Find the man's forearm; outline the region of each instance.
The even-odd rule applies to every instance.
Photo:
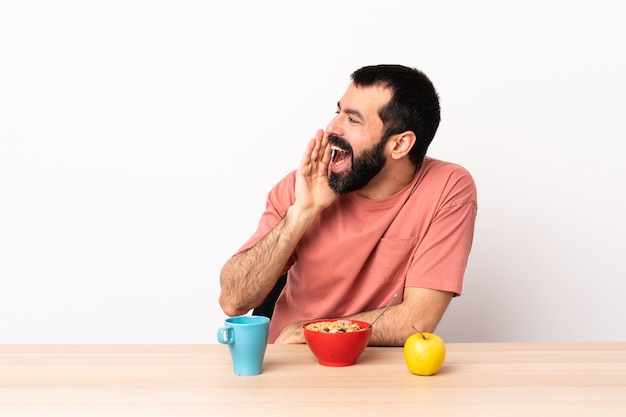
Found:
[[[390,307],[386,313],[374,325],[370,345],[375,346],[402,346],[409,335],[418,332],[433,332],[448,306],[453,293],[428,289],[406,287],[403,302],[398,305]],[[381,309],[377,309],[360,314],[356,314],[353,318],[370,322]]]
[[[390,307],[380,319],[375,323],[369,344],[371,346],[402,346],[410,334],[418,332],[433,332],[444,313],[453,295],[452,293],[427,289],[406,287],[403,302]],[[302,328],[302,324],[308,320],[296,323],[292,323],[284,328],[275,343],[305,343]],[[381,312],[381,308],[346,316],[345,318],[370,322]]]
[[[280,222],[262,239],[254,246],[248,250],[232,257],[223,267],[220,277],[221,291],[219,301],[222,308],[227,315],[231,316],[244,314],[253,308],[261,304],[276,282],[298,242],[310,224],[315,215],[302,213],[291,206]]]

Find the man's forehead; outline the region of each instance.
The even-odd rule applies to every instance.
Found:
[[[351,83],[348,87],[344,95],[338,104],[341,109],[352,108],[362,113],[374,112],[377,113],[380,108],[385,106],[391,99],[393,95],[392,89],[383,85],[379,84],[364,86],[359,86]]]

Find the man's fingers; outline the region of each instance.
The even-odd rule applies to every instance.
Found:
[[[318,162],[323,156],[323,151],[322,142],[324,137],[324,133],[323,130],[319,129],[316,134],[313,140],[315,141],[315,145],[311,154],[311,158],[312,162]]]
[[[315,164],[322,160],[322,163],[325,158],[326,150],[328,141],[326,136],[323,130],[319,129],[316,134],[308,143],[302,158],[301,163],[301,167],[311,164]]]
[[[322,163],[323,163],[326,168],[330,162],[331,158],[331,147],[328,141],[328,134],[324,132],[322,132],[323,134],[321,142],[322,156]]]
[[[311,161],[311,157],[315,144],[315,139],[311,139],[308,143],[302,157],[301,162],[301,167],[308,165]]]

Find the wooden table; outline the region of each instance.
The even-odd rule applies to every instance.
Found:
[[[390,416],[569,416],[626,416],[626,343],[449,343],[445,364],[437,375],[426,377],[413,375],[406,369],[401,348],[367,348],[355,366],[336,368],[319,366],[305,345],[269,345],[262,375],[250,377],[234,376],[227,346],[218,345],[0,345],[0,417],[34,416],[175,416],[179,417],[200,416]]]

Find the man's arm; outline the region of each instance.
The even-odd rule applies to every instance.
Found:
[[[433,332],[444,314],[453,296],[451,292],[415,287],[405,287],[403,303],[391,308],[374,324],[370,345],[375,346],[403,346],[408,336],[417,332]]]
[[[297,209],[293,206],[288,209],[286,216],[269,233],[254,246],[248,250],[238,254],[229,259],[222,269],[220,277],[221,291],[219,299],[220,306],[227,315],[232,316],[244,314],[261,303],[273,287],[284,268],[297,243],[308,226],[306,216],[299,215]]]
[[[433,332],[438,324],[452,299],[454,293],[424,288],[405,287],[403,300],[400,304],[392,305],[374,325],[370,341],[370,346],[403,346],[408,336],[418,331],[423,332]],[[293,323],[285,327],[277,339],[275,343],[305,343],[302,328],[303,323]],[[351,315],[344,318],[371,322],[382,308]]]
[[[327,135],[320,129],[314,138],[309,142],[296,173],[294,204],[288,208],[287,213],[276,226],[253,247],[232,257],[223,267],[220,276],[221,293],[219,299],[220,305],[225,313],[230,316],[245,314],[251,309],[257,307],[266,297],[282,272],[295,247],[308,228],[322,210],[331,204],[337,197],[328,185],[328,166],[330,162],[330,148]]]

